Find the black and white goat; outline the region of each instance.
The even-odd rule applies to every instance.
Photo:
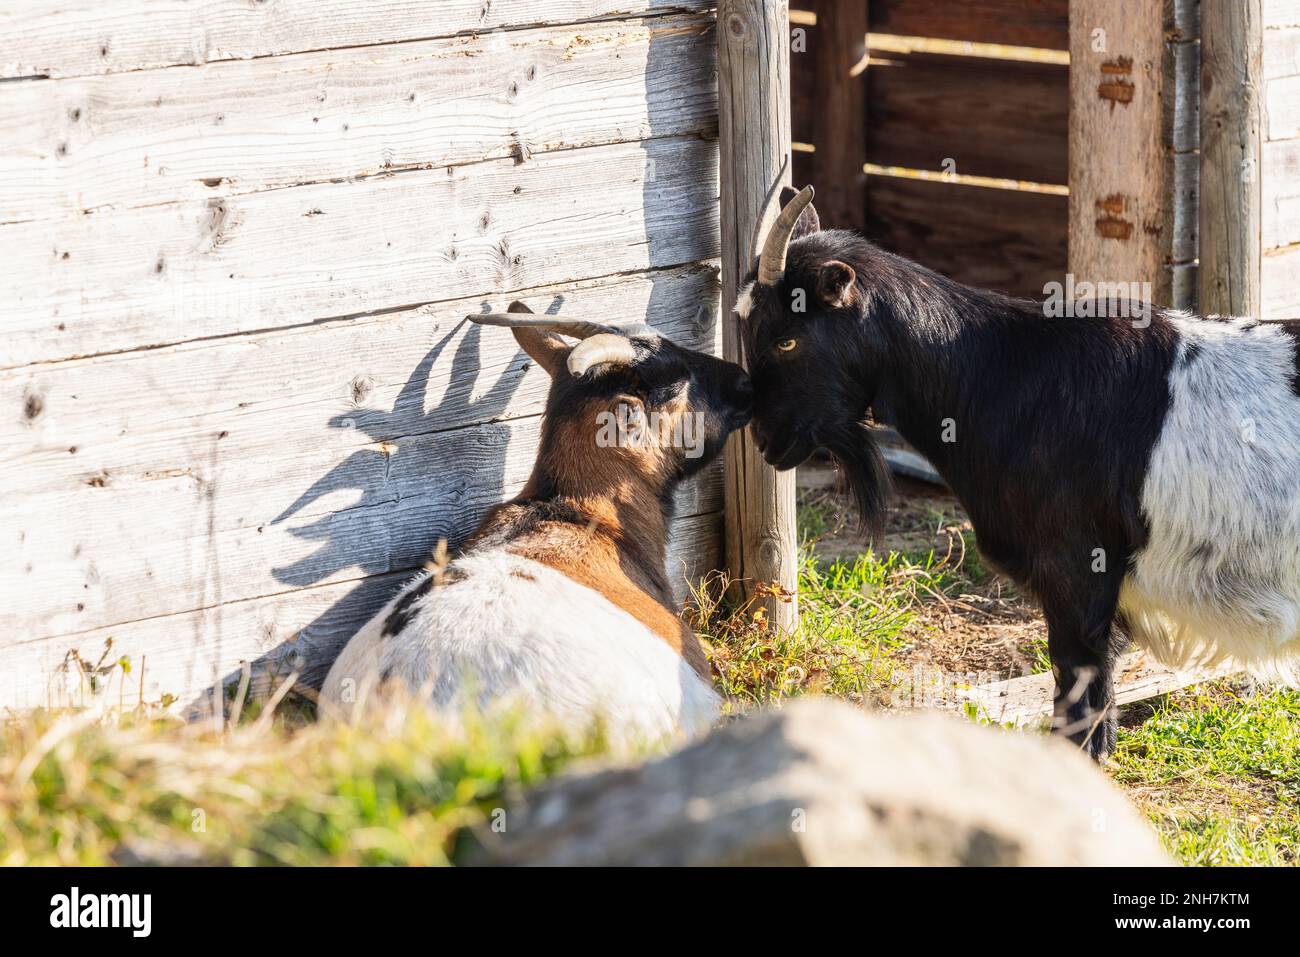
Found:
[[[990,563],[1038,597],[1045,615],[1056,686],[1056,727],[1099,758],[1115,746],[1112,664],[1127,637],[1173,666],[1227,660],[1295,685],[1300,645],[1300,325],[1199,317],[1136,303],[1083,302],[1065,311],[1075,318],[1048,318],[1043,305],[961,285],[844,231],[822,231],[807,188],[785,191],[783,209],[770,198],[754,240],[755,269],[736,302],[756,398],[752,434],[770,465],[789,470],[822,446],[837,458],[868,525],[878,530],[889,477],[864,418],[889,423],[932,462],[969,512],[980,550]]]
[[[521,495],[492,509],[452,563],[416,577],[346,645],[324,682],[322,699],[344,714],[376,698],[390,682],[424,697],[453,724],[470,708],[506,707],[533,723],[548,723],[578,736],[599,727],[613,744],[645,743],[704,729],[715,720],[719,705],[704,654],[693,632],[676,615],[665,561],[673,489],[718,455],[729,433],[748,422],[753,391],[740,366],[675,345],[641,323],[613,325],[536,316],[516,302],[508,314],[469,315],[471,322],[510,326],[518,344],[552,377],[538,459]],[[582,340],[570,346],[559,334]]]

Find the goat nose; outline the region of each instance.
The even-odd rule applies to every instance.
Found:
[[[754,391],[752,382],[748,376],[742,376],[737,382],[735,388],[735,396],[738,403],[746,408],[751,407],[754,399]]]

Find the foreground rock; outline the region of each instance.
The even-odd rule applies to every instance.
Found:
[[[680,752],[637,768],[608,770],[560,778],[527,795],[525,804],[510,809],[504,833],[482,833],[472,863],[567,865],[1160,865],[1170,864],[1147,825],[1112,784],[1081,754],[1061,741],[976,726],[964,720],[936,715],[871,716],[844,703],[806,698],[783,709],[740,719]]]

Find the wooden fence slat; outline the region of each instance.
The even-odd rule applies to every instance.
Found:
[[[1172,160],[1167,149],[1162,98],[1166,78],[1163,0],[1141,0],[1117,6],[1104,0],[1070,0],[1070,131],[1069,264],[1076,281],[1118,283],[1151,282],[1155,302],[1168,302],[1167,269],[1171,240],[1169,221]]]
[[[1268,0],[1263,7],[1263,27],[1270,29],[1282,29],[1296,27],[1300,27],[1300,0]]]
[[[1066,232],[1067,198],[1063,196],[875,175],[868,180],[868,235],[887,249],[917,261],[963,283],[1029,297],[1042,298],[1046,282],[1062,280],[1066,266]]]
[[[1062,50],[1068,48],[1068,0],[960,0],[944,3],[930,3],[913,0],[872,0],[872,32]]]
[[[1295,280],[1300,274],[1300,245],[1293,245],[1265,251],[1262,256],[1261,271],[1261,295],[1260,318],[1268,320],[1300,319],[1300,283]]]
[[[189,200],[208,201],[259,190],[374,175],[397,169],[430,168],[671,135],[716,135],[715,48],[711,15],[618,22],[616,31],[567,26],[246,61],[140,75],[130,74],[9,85],[0,101],[0,128],[5,131],[6,149],[0,163],[0,222],[48,219],[111,206],[142,206]]]
[[[5,668],[0,671],[0,709],[80,703],[59,670],[70,650],[94,664],[111,639],[111,662],[126,656],[133,667],[120,694],[129,704],[141,695],[141,678],[145,700],[155,702],[166,692],[188,705],[218,681],[238,677],[240,660],[255,661],[255,679],[264,682],[268,673],[284,676],[299,668],[303,684],[318,686],[344,642],[386,603],[415,569],[219,604],[198,610],[43,640],[4,646]],[[680,602],[687,600],[686,582],[720,565],[721,514],[713,513],[681,519],[673,528],[667,565]],[[116,704],[120,672],[109,687],[108,700]]]
[[[865,66],[868,0],[814,0],[809,4],[819,17],[808,52],[792,56],[791,74],[792,90],[800,85],[814,89],[817,103],[812,104],[811,139],[817,148],[812,160],[812,181],[817,189],[817,208],[823,223],[829,227],[861,229],[865,221],[865,175],[861,168],[867,149],[867,98]],[[792,102],[792,127],[795,115]]]
[[[154,68],[445,37],[546,24],[574,23],[618,16],[703,10],[712,5],[704,0],[453,0],[367,0],[278,0],[272,3],[250,3],[244,0],[64,0],[56,5],[43,0],[13,0],[0,9],[0,77],[69,76],[122,72]]]
[[[1265,82],[1300,76],[1300,23],[1293,27],[1266,29],[1263,38],[1262,63],[1262,78]],[[1267,11],[1270,4],[1265,7],[1265,20],[1268,16]]]
[[[1199,307],[1204,313],[1260,317],[1261,312],[1262,164],[1262,0],[1204,3],[1202,11],[1202,50],[1199,251]]]
[[[1300,243],[1300,139],[1277,142],[1265,142],[1262,146],[1262,239],[1261,244],[1264,252]]]
[[[99,627],[346,577],[412,567],[443,534],[455,541],[475,524],[483,509],[518,489],[531,468],[547,383],[504,330],[475,327],[461,318],[468,312],[504,308],[507,296],[461,301],[409,313],[23,369],[0,377],[0,397],[13,409],[37,409],[32,419],[9,418],[0,428],[0,539],[11,543],[10,561],[0,565],[0,591],[10,597],[0,611],[0,643]],[[656,325],[687,347],[717,351],[717,280],[712,266],[538,290],[521,297],[539,312],[557,308],[576,316],[646,311]],[[682,489],[676,502],[683,516],[720,509],[720,468]]]
[[[939,171],[948,157],[954,160],[956,173],[1064,185],[1067,175],[1068,66],[915,53],[873,55],[868,75],[870,124],[868,161],[883,166],[899,166]]]
[[[718,9],[719,79],[720,216],[722,251],[723,356],[733,361],[743,361],[739,328],[733,310],[740,284],[752,266],[749,242],[764,199],[790,153],[790,58],[787,7],[756,0],[720,0]],[[797,591],[798,562],[795,517],[794,470],[778,473],[764,462],[747,429],[729,437],[726,454],[725,504],[726,524],[725,551],[728,570],[744,592],[755,599],[773,629],[792,631],[798,625],[797,602],[756,595],[759,584],[776,583],[791,594]]]
[[[509,159],[360,181],[270,191],[212,202],[101,213],[58,222],[0,226],[0,309],[0,367],[268,329],[437,301],[577,280],[591,276],[670,266],[718,257],[717,144],[687,137],[557,152],[521,164]]]

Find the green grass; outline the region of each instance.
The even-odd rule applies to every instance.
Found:
[[[39,714],[0,727],[0,865],[98,865],[133,861],[252,865],[434,865],[452,862],[466,833],[463,829],[491,819],[510,791],[548,777],[576,756],[599,749],[594,743],[572,745],[506,725],[471,728],[463,738],[451,739],[420,708],[394,709],[372,726],[353,728],[338,723],[250,722],[225,731],[131,714],[98,720],[73,712],[58,716]]]
[[[967,578],[932,552],[914,555],[891,553],[883,557],[871,552],[844,558],[822,559],[814,551],[817,540],[837,528],[830,506],[805,502],[800,507],[799,627],[792,633],[770,633],[761,609],[752,602],[739,607],[718,596],[726,591],[727,581],[718,578],[706,583],[696,594],[699,610],[692,623],[711,649],[723,693],[746,704],[771,704],[799,694],[820,693],[861,701],[887,702],[896,685],[897,660],[892,656],[904,643],[904,632],[916,619],[917,609],[929,598],[962,586]]]
[[[462,736],[449,737],[419,708],[393,708],[362,728],[313,721],[312,709],[292,699],[266,711],[262,701],[248,701],[238,726],[187,725],[143,710],[98,718],[87,713],[37,714],[0,723],[0,864],[100,864],[129,861],[237,864],[446,864],[463,854],[473,827],[491,820],[512,793],[602,750],[598,741],[568,742],[507,724],[472,727]],[[1144,721],[1126,720],[1108,772],[1148,816],[1172,853],[1186,864],[1300,864],[1300,692],[1278,690],[1249,695],[1219,681],[1140,707]],[[968,591],[987,574],[977,563],[971,541],[955,555],[926,551],[819,558],[816,542],[839,531],[842,517],[831,503],[805,502],[801,510],[800,627],[795,634],[769,634],[753,605],[735,607],[718,598],[720,580],[701,588],[697,625],[712,647],[721,689],[747,706],[814,692],[863,701],[888,701],[901,678],[899,652],[922,626],[924,605]],[[106,658],[91,669],[111,687],[113,663]],[[1046,667],[1045,650],[1033,647],[1035,667]]]
[[[1183,691],[1156,704],[1141,725],[1121,729],[1117,750],[1108,767],[1111,774],[1145,809],[1171,852],[1184,863],[1197,865],[1300,864],[1300,692],[1283,689],[1247,694],[1221,682]]]
[[[1146,718],[1120,728],[1118,749],[1106,770],[1146,813],[1175,859],[1190,865],[1300,864],[1300,693],[1284,689],[1248,695],[1217,681],[1139,706],[1127,713]],[[770,704],[795,695],[817,692],[855,700],[888,701],[893,687],[907,680],[894,656],[914,633],[923,605],[983,583],[988,578],[968,537],[959,556],[921,552],[848,555],[830,560],[817,558],[817,541],[840,530],[843,519],[833,502],[804,500],[798,514],[802,543],[799,581],[800,623],[796,634],[770,634],[754,620],[751,606],[737,608],[704,596],[698,628],[711,644],[724,691],[746,703]],[[1051,669],[1045,641],[1037,639],[1020,649],[1036,674]],[[935,528],[952,519],[935,511]]]

